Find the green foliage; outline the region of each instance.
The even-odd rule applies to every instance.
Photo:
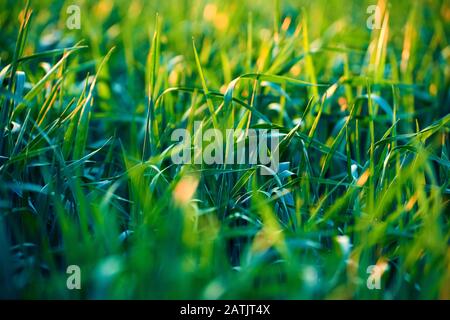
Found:
[[[80,1],[81,29],[69,30],[66,25],[68,1],[44,0],[31,2],[0,0],[0,285],[1,298],[58,298],[69,299],[126,298],[162,298],[235,299],[239,298],[334,299],[449,298],[450,269],[449,230],[449,131],[450,127],[449,4],[445,1],[379,1],[381,29],[366,28],[368,1],[277,1],[192,1]],[[203,128],[280,129],[280,172],[267,176],[260,175],[263,165],[174,165],[169,156],[177,144],[170,139],[173,129],[186,128],[193,132],[193,121],[201,121]],[[73,264],[82,268],[81,291],[66,288],[66,267]],[[369,290],[367,268],[375,264],[383,270],[380,290]]]

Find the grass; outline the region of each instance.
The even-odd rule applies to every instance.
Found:
[[[223,299],[256,298],[305,299],[450,299],[449,203],[449,140],[450,118],[449,27],[450,7],[447,1],[378,1],[221,1],[116,1],[80,2],[81,29],[70,30],[66,26],[68,1],[0,1],[0,294],[1,298],[124,299],[162,298]],[[177,145],[169,138],[175,128],[192,128],[200,120],[204,129],[280,129],[280,170],[276,175],[260,176],[258,165],[174,165],[169,154]],[[68,265],[81,267],[81,290],[67,290]],[[379,30],[366,27],[368,5],[378,4],[382,16]],[[382,270],[380,290],[368,289],[368,268],[374,264]]]

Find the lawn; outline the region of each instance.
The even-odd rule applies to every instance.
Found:
[[[450,3],[445,0],[413,1],[269,0],[168,0],[164,1],[0,0],[0,298],[38,299],[450,299],[450,231],[449,227],[450,161]]]

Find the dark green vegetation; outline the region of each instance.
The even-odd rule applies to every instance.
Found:
[[[22,0],[0,0],[0,296],[22,298],[370,298],[449,298],[450,269],[449,232],[449,167],[450,53],[449,38],[450,6],[448,1],[395,1],[378,3],[383,14],[380,29],[367,29],[367,6],[377,3],[361,1],[187,1],[32,1],[28,9]],[[204,120],[204,128],[278,128],[283,134],[280,150],[281,170],[277,176],[261,176],[255,166],[173,165],[169,156],[171,131],[176,128],[191,128],[194,121]],[[66,267],[73,264],[81,266],[81,290],[66,289]],[[81,7],[81,30],[66,28],[66,7],[72,3]],[[382,269],[381,290],[369,290],[366,284],[370,264]]]

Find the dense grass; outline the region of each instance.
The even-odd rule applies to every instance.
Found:
[[[449,38],[450,7],[447,1],[407,1],[377,2],[383,14],[381,28],[372,30],[366,27],[368,1],[192,1],[182,0],[160,1],[32,1],[28,8],[25,2],[0,0],[0,296],[6,298],[319,298],[389,299],[394,298],[450,298],[449,204],[450,53]],[[257,166],[173,165],[168,154],[174,144],[169,137],[174,128],[193,128],[193,122],[203,120],[203,128],[278,128],[283,135],[280,147],[281,169],[277,175],[261,176]],[[66,28],[66,7],[71,4],[81,5],[81,30]],[[75,263],[82,271],[82,290],[68,290],[66,268]],[[366,283],[370,264],[384,269],[380,290],[368,290]]]

